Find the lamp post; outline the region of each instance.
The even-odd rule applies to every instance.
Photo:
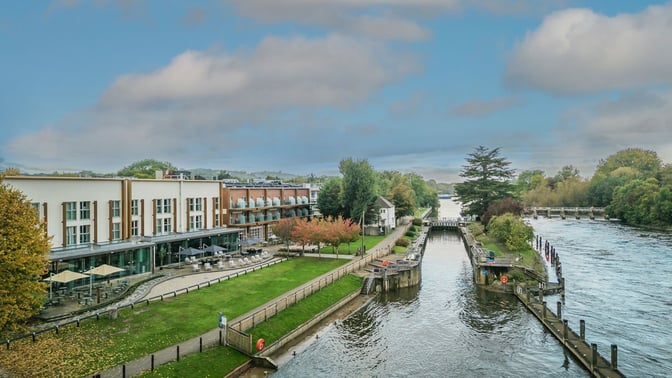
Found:
[[[54,273],[52,272],[49,273],[50,281],[50,288],[49,297],[50,301],[52,298],[52,294],[53,288],[52,290],[53,284],[52,278],[54,275]]]
[[[91,273],[88,275],[90,276],[89,293],[89,297],[93,296],[92,295],[92,286],[93,274]],[[90,269],[91,271],[93,268],[93,266],[91,266]]]
[[[178,262],[178,271],[181,267],[181,258],[179,252],[185,249],[181,246],[179,246],[178,249],[178,254],[177,252],[178,258],[177,256]]]
[[[365,234],[365,216],[366,206],[362,212],[362,239],[361,254],[362,258],[364,256],[365,246],[364,238]]]

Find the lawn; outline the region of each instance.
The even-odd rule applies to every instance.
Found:
[[[58,335],[54,332],[41,333],[34,344],[29,338],[12,343],[10,351],[0,350],[0,365],[9,370],[17,376],[51,376],[56,370],[63,377],[79,377],[89,375],[126,362],[204,333],[216,326],[217,312],[222,311],[229,319],[233,319],[303,284],[348,262],[348,260],[309,258],[294,259],[226,281],[161,302],[153,302],[149,305],[137,305],[134,310],[128,309],[119,311],[118,319],[110,319],[101,315],[100,320],[85,320],[78,329],[74,324],[61,329]]]
[[[263,338],[268,346],[269,345],[310,319],[314,316],[353,292],[361,286],[361,278],[352,275],[348,275],[292,306],[275,316],[247,331],[253,335],[253,340]],[[146,377],[222,377],[249,359],[231,348],[214,347],[203,352],[185,357],[179,361],[157,367],[154,372],[147,372],[141,376]]]

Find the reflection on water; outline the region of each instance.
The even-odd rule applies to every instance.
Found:
[[[422,267],[422,282],[419,287],[383,295],[350,317],[323,329],[308,347],[299,351],[272,376],[279,377],[590,377],[588,373],[567,355],[562,347],[513,296],[479,290],[473,284],[470,264],[459,235],[449,232],[437,232],[430,235]],[[550,240],[560,254],[568,287],[562,314],[577,331],[580,318],[586,320],[587,340],[598,343],[599,351],[609,359],[609,345],[615,342],[619,347],[619,366],[626,376],[665,377],[672,371],[672,359],[669,348],[672,337],[671,317],[672,259],[667,258],[671,252],[672,238],[669,234],[637,231],[607,222],[541,220],[531,221],[539,234]],[[547,297],[554,312],[557,298]]]

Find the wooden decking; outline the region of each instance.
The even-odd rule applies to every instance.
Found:
[[[514,295],[524,304],[531,313],[535,315],[548,331],[555,336],[558,341],[595,377],[625,377],[617,368],[617,349],[615,345],[612,345],[611,356],[611,361],[607,360],[598,353],[596,344],[588,344],[585,340],[584,331],[577,335],[569,326],[567,320],[564,320],[546,307],[546,303],[535,299],[528,291],[523,284],[516,284],[514,291]]]

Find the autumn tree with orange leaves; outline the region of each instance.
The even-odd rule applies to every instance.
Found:
[[[39,313],[46,299],[47,285],[41,281],[41,276],[46,273],[47,257],[50,250],[50,242],[35,210],[24,194],[17,190],[2,184],[2,176],[0,176],[0,308],[0,336],[6,336],[11,332],[21,329],[26,320]]]

